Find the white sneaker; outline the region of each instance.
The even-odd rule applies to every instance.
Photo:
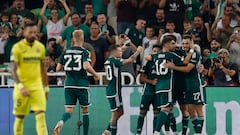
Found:
[[[105,130],[102,134],[103,135],[110,135],[111,134],[109,130]]]
[[[59,121],[56,125],[54,129],[54,131],[53,135],[59,135],[62,127],[63,125],[63,121],[61,121],[63,120]]]
[[[155,130],[153,135],[160,135],[160,132],[156,131]]]
[[[171,132],[169,131],[165,131],[165,135],[171,135]]]

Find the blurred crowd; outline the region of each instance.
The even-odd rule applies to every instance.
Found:
[[[28,0],[1,0],[0,25],[0,72],[7,72],[6,63],[10,63],[11,50],[14,44],[23,38],[24,23],[35,22],[38,27],[38,40],[45,44],[47,56],[46,61],[46,68],[48,72],[55,72],[57,62],[59,57],[63,51],[71,46],[72,32],[77,29],[84,30],[85,40],[84,48],[90,52],[92,61],[91,64],[97,72],[104,72],[104,63],[105,59],[108,55],[108,47],[112,44],[116,44],[125,45],[123,54],[123,58],[127,58],[132,55],[138,46],[143,46],[144,51],[134,64],[125,65],[122,70],[136,76],[142,65],[146,63],[144,56],[150,54],[153,45],[157,45],[161,46],[161,41],[165,35],[175,35],[178,47],[182,48],[182,36],[185,34],[191,35],[195,44],[202,56],[202,64],[204,67],[204,75],[209,85],[218,86],[234,86],[239,85],[240,67],[240,9],[238,0],[142,0],[34,0],[36,1]],[[57,84],[59,79],[56,77],[49,77],[50,84]]]

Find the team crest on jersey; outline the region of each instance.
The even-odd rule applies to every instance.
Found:
[[[160,54],[159,53],[158,58],[165,58],[165,54]]]
[[[38,47],[36,50],[36,53],[40,53],[40,49]]]

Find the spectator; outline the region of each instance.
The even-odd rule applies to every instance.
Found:
[[[141,46],[142,46],[142,41],[145,35],[144,32],[146,24],[146,20],[143,18],[138,18],[136,22],[136,25],[131,27],[128,27],[125,31],[125,33],[127,36],[136,47]],[[138,57],[135,64],[136,64],[135,67],[136,65],[135,70],[136,72],[140,70],[140,63],[141,65],[140,57]],[[123,50],[123,56],[125,52]],[[123,68],[124,70],[124,66],[125,66],[124,64]]]
[[[175,23],[172,21],[167,21],[166,26],[166,30],[167,32],[162,35],[160,41],[161,43],[162,41],[164,37],[164,36],[169,35],[174,35],[176,38],[176,43],[177,45],[181,45],[182,41],[182,38],[180,33],[175,32]]]
[[[138,5],[139,5],[138,8],[139,6],[139,11],[138,15],[140,15],[144,17],[145,18],[147,19],[145,20],[149,20],[155,17],[156,10],[158,9],[158,1],[154,0],[141,0]]]
[[[134,25],[134,23],[136,16],[137,0],[115,0],[115,6],[117,9],[117,30],[118,34],[120,34],[124,33],[127,27],[135,26]]]
[[[110,45],[115,43],[115,38],[116,34],[113,28],[111,27],[113,26],[108,25],[107,22],[107,16],[105,14],[101,13],[100,12],[97,16],[97,23],[99,24],[100,30],[100,35],[102,38],[106,38],[108,43],[108,46],[110,46]]]
[[[51,19],[51,10],[53,9],[57,9],[58,13],[58,18],[61,19],[63,18],[65,14],[63,10],[62,10],[57,7],[57,3],[56,0],[49,0],[48,4],[44,13],[44,17],[45,16],[48,18],[46,19]],[[43,43],[47,43],[47,31],[46,26],[42,21],[40,14],[39,16],[40,12],[39,10],[38,19],[38,24],[37,24],[39,32],[38,35],[41,40]]]
[[[61,36],[61,38],[57,39],[57,43],[63,43],[61,42],[65,40],[66,40],[66,45],[64,45],[62,44],[63,48],[69,48],[71,45],[72,33],[74,30],[81,29],[84,31],[84,35],[85,37],[89,36],[89,27],[81,23],[81,19],[80,15],[76,12],[72,13],[71,17],[72,25],[67,27],[62,33]]]
[[[107,12],[108,20],[108,24],[112,26],[115,32],[117,33],[117,10],[114,4],[115,0],[105,0],[106,1],[104,1],[106,5],[107,3]]]
[[[104,71],[104,61],[106,57],[107,53],[108,46],[107,44],[107,40],[103,38],[99,37],[99,33],[100,33],[99,29],[99,25],[95,22],[93,22],[90,26],[90,36],[86,38],[85,42],[86,42],[92,45],[95,51],[97,57],[96,58],[96,62],[93,68],[94,68],[95,71],[99,72]]]
[[[208,42],[210,42],[212,37],[211,35],[211,31],[208,23],[204,23],[204,22],[201,16],[198,15],[194,17],[194,22],[193,20],[194,27],[192,31],[193,35],[195,36],[194,43],[199,45],[202,48],[200,49],[206,48],[210,48],[210,43]]]
[[[99,13],[107,14],[107,6],[104,2],[104,0],[91,0],[93,7],[94,7],[93,14],[95,16]]]
[[[185,8],[184,1],[182,0],[160,0],[159,5],[160,8],[164,8],[165,13],[165,17],[166,21],[170,21],[169,20],[173,21],[176,26],[175,32],[176,31],[178,33],[182,34],[183,30],[183,24],[185,13]]]
[[[217,86],[235,86],[239,85],[238,71],[238,67],[236,63],[230,62],[230,59],[228,50],[224,49],[220,49],[218,52],[218,57],[212,60],[211,67],[209,68],[208,75],[210,76],[214,76],[214,85]]]
[[[12,28],[11,23],[4,23],[2,26],[2,34],[0,36],[0,57],[4,62],[5,57],[5,53],[4,50],[6,49],[4,49],[7,44],[8,40],[9,42],[9,38]]]
[[[183,34],[193,35],[192,34],[192,25],[191,21],[187,20],[184,20],[183,25],[184,29]],[[194,37],[193,38],[194,40]]]
[[[210,43],[210,48],[211,46],[210,53],[205,61],[202,60],[202,64],[204,65],[204,72],[205,70],[204,74],[206,79],[208,83],[208,85],[214,85],[213,79],[214,80],[213,76],[208,76],[208,71],[211,66],[212,60],[215,58],[217,58],[217,53],[220,49],[221,45],[219,41],[216,39],[212,39],[212,41]],[[209,48],[204,48],[203,51],[204,53],[204,49],[205,50]]]
[[[164,9],[160,8],[159,8],[156,10],[155,17],[152,17],[155,19],[151,19],[148,23],[147,21],[147,25],[152,26],[154,27],[155,33],[158,37],[158,35],[159,29],[163,27],[165,28],[166,24],[165,17]]]
[[[150,54],[152,53],[152,49],[155,44],[156,46],[157,41],[156,37],[154,35],[154,28],[151,26],[147,26],[146,29],[146,35],[143,39],[143,44],[142,42],[143,49],[143,53],[141,57],[142,62],[142,66],[143,66],[148,62],[145,60],[145,56]]]
[[[85,15],[83,17],[83,24],[90,26],[92,22],[96,22],[96,16],[93,15],[94,8],[92,3],[88,2],[86,2],[85,5],[84,9],[85,13]]]
[[[145,36],[144,32],[146,24],[146,20],[143,18],[138,18],[136,22],[136,25],[134,26],[129,26],[125,31],[125,33],[133,43],[134,44],[137,46],[141,46],[142,44],[143,37]]]
[[[65,1],[66,0],[60,0],[60,1],[64,7],[66,11],[66,13],[63,19],[60,19],[59,17],[58,10],[56,9],[51,9],[51,19],[49,19],[44,15],[47,5],[48,7],[49,0],[45,0],[44,3],[44,4],[40,13],[40,15],[42,19],[42,20],[46,26],[47,30],[47,35],[48,39],[53,38],[58,38],[61,34],[65,27],[65,25],[66,25],[71,12]]]
[[[15,13],[14,13],[10,15],[10,21],[12,25],[12,30],[9,36],[9,40],[8,40],[7,44],[4,49],[5,55],[5,60],[3,61],[7,62],[11,62],[10,61],[11,50],[14,44],[20,39],[21,35],[17,34],[21,31],[21,28],[18,22],[17,14]]]
[[[46,55],[45,62],[46,71],[50,73],[52,73],[56,72],[56,67],[57,63],[56,65],[56,60],[50,58],[50,56]],[[48,80],[49,85],[57,85],[57,77],[55,76],[50,76],[49,75]]]
[[[222,16],[222,27],[218,29],[217,28],[215,33],[214,31],[215,35],[215,39],[216,37],[220,42],[220,43],[222,46],[222,48],[225,48],[229,39],[229,38],[233,32],[233,29],[230,25],[230,21],[231,21],[230,17],[224,14]]]
[[[62,49],[61,45],[60,45],[56,43],[56,39],[55,38],[52,38],[48,39],[47,49],[46,50],[46,54],[53,60],[58,59],[58,58],[61,54],[62,53]]]
[[[226,47],[226,49],[228,49],[230,53],[230,57],[232,61],[232,62],[237,64],[240,71],[240,26],[238,26],[234,28],[234,33],[232,34]]]
[[[23,18],[27,16],[27,15],[31,13],[28,9],[25,8],[25,4],[24,0],[14,0],[13,2],[13,6],[12,7],[8,9],[8,11],[10,14],[14,13],[18,13],[17,14],[19,18],[20,23],[22,19]]]

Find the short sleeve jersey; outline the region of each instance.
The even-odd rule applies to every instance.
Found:
[[[190,62],[190,63],[195,65],[195,66],[189,73],[185,74],[186,81],[187,87],[187,89],[199,89],[199,86],[204,85],[204,83],[205,83],[203,78],[197,70],[197,67],[201,60],[201,57],[199,53],[195,51],[194,52],[191,57]]]
[[[91,62],[90,61],[89,54],[87,50],[86,50],[81,47],[73,46],[63,52],[59,59],[59,63],[62,65],[64,65],[64,70],[66,73],[65,88],[75,88],[84,89],[88,89],[89,85],[89,81],[88,79],[87,72],[83,67],[83,63],[87,61]]]
[[[13,46],[12,50],[11,61],[18,63],[17,74],[19,78],[19,79],[27,89],[31,90],[34,89],[41,87],[42,88],[41,69],[41,64],[43,61],[45,57],[45,48],[43,44],[36,40],[31,44],[24,39],[22,39]]]
[[[168,92],[172,90],[173,89],[174,79],[173,70],[164,67],[164,63],[166,63],[168,61],[172,62],[176,65],[181,64],[182,62],[181,57],[176,54],[172,52],[160,52],[156,54],[153,54],[152,57],[152,61],[153,61],[155,65],[156,73],[158,79],[157,83],[155,87],[156,93],[163,92]]]
[[[156,75],[155,65],[153,61],[148,61],[146,65],[140,70],[140,72],[145,74],[148,79],[153,80],[155,78],[157,78]],[[147,94],[150,94],[155,93],[155,85],[149,84],[150,83],[145,83],[144,88],[145,86],[145,92],[143,93]]]
[[[106,89],[106,93],[107,97],[115,97],[121,90],[121,71],[120,73],[121,68],[123,65],[122,59],[114,58],[115,57],[111,57],[107,59],[104,64],[106,75],[106,77],[108,81]]]

